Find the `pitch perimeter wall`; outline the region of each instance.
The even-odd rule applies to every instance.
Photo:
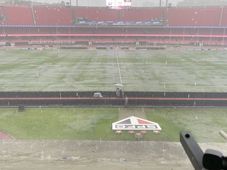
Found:
[[[90,106],[101,105],[124,106],[145,106],[154,107],[158,106],[171,107],[199,107],[197,106],[210,107],[227,106],[227,93],[188,92],[124,92],[124,94],[118,97],[115,92],[108,91],[98,92],[102,95],[98,97],[94,97],[95,92],[90,91],[88,92],[79,92],[73,91],[71,92],[0,92],[0,106],[8,107],[15,106],[77,106]]]

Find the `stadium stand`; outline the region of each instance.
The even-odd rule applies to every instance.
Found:
[[[36,24],[37,25],[72,25],[72,13],[70,8],[64,7],[59,7],[41,6],[34,6],[33,8]]]
[[[5,19],[3,23],[6,25],[30,25],[34,24],[33,18],[32,15],[32,9],[28,6],[4,6],[0,8],[2,13],[1,15],[5,17]]]
[[[182,7],[180,8],[171,8],[167,10],[167,16],[168,24],[171,26],[219,26],[220,24],[220,18],[221,8],[219,7],[205,7],[207,8],[198,7],[190,8]],[[184,15],[179,15],[182,14]]]
[[[158,8],[134,8],[118,10],[104,8],[92,7],[75,7],[71,8],[69,7],[47,6],[36,6],[32,7],[28,6],[0,6],[0,17],[1,21],[1,25],[56,25],[60,26],[67,25],[73,25],[75,19],[79,18],[83,18],[92,21],[102,22],[109,21],[117,22],[118,21],[128,22],[133,21],[145,21],[157,19],[165,19],[168,23],[169,26],[227,26],[227,18],[222,16],[226,16],[227,12],[227,7],[180,7]],[[179,15],[183,13],[184,11],[184,15]]]
[[[106,42],[111,43],[151,44],[174,44],[191,45],[195,44],[214,45],[227,45],[227,14],[227,7],[185,7],[141,8],[133,8],[117,10],[100,7],[77,7],[47,6],[42,5],[34,6],[11,6],[0,6],[0,33],[3,38],[1,41],[12,42],[25,42],[29,43],[34,42],[40,42],[57,43],[61,42],[84,43],[96,42],[105,44]]]
[[[74,18],[85,18],[89,20],[100,21],[115,21],[119,20],[120,15],[119,15],[117,11],[113,9],[109,9],[101,7],[75,7],[77,8],[73,8],[73,14]]]
[[[227,7],[223,7],[221,8],[220,21],[220,26],[227,26],[227,16],[226,18],[227,14]]]
[[[151,10],[148,8],[143,8],[143,10],[142,10],[139,8],[132,8],[131,10],[127,10],[127,9],[122,11],[121,17],[120,20],[127,21],[139,21],[143,20],[142,21],[158,19],[163,17],[163,8],[154,8]],[[138,14],[139,12],[139,16]]]
[[[6,17],[5,16],[3,11],[3,7],[1,5],[0,8],[0,23],[2,26],[5,22]]]

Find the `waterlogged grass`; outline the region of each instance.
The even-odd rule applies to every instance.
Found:
[[[0,109],[0,129],[5,132],[7,132],[16,138],[23,139],[95,139],[99,138],[108,139],[112,135],[111,126],[112,122],[117,119],[117,113],[116,109],[90,109],[68,108],[41,108],[37,109],[27,109],[23,112],[19,112],[15,109]]]
[[[169,141],[173,140],[175,141],[179,140],[179,132],[185,130],[183,131],[188,131],[192,132],[194,136],[198,141],[203,142],[225,142],[224,138],[220,136],[219,131],[223,130],[227,132],[227,108],[171,108],[157,108],[153,109],[147,109],[146,111],[148,119],[159,123],[162,128],[162,132],[154,137],[154,135],[148,136],[146,138],[154,138],[157,140],[165,140]]]
[[[0,109],[0,131],[6,132],[18,139],[70,139],[93,140],[136,140],[134,136],[125,132],[121,134],[115,134],[111,128],[112,123],[119,120],[119,108],[32,108],[34,109],[29,108],[22,112],[18,112],[17,109]],[[197,140],[201,142],[227,142],[220,136],[219,131],[223,130],[227,132],[227,108],[145,108],[146,118],[152,121],[159,123],[162,129],[161,133],[157,134],[149,132],[145,135],[144,140],[167,141],[179,141],[179,132],[183,130],[187,130],[191,131]],[[130,112],[135,113],[142,109],[130,108]]]
[[[165,50],[88,50],[67,50],[59,49],[37,50],[15,49],[6,50],[1,48],[0,55],[1,59],[0,68],[0,91],[59,91],[64,90],[68,91],[75,90],[81,91],[88,90],[114,90],[114,84],[120,83],[121,78],[125,90],[132,91],[205,91],[222,92],[227,91],[227,82],[225,73],[227,61],[227,51],[223,50],[207,51],[202,51],[190,49],[174,48],[169,48]],[[119,62],[117,64],[117,55]]]

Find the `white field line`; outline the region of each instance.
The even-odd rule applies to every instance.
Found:
[[[117,60],[118,72],[119,74],[120,84],[123,84],[121,71],[120,66],[119,59],[119,55],[115,53]]]

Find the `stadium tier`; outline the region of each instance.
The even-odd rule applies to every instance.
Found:
[[[167,11],[167,13],[169,25],[174,26],[223,26],[223,19],[225,19],[225,17],[222,17],[224,10],[227,10],[227,8],[214,7],[198,8],[185,8],[181,7],[183,8],[171,8],[171,9]]]
[[[227,32],[226,34],[227,24],[227,7],[189,7],[135,8],[123,9],[119,10],[100,7],[76,7],[54,6],[42,6],[0,6],[0,34],[2,42],[24,42],[58,42],[60,41],[65,42],[84,42],[91,43],[103,40],[104,43],[108,42],[113,43],[130,42],[133,44],[149,43],[166,44],[192,44],[215,45],[227,45]]]
[[[70,7],[48,6],[0,6],[0,15],[1,25],[74,25],[76,19],[83,19],[92,22],[102,22],[109,21],[109,23],[114,22],[118,22],[119,25],[121,25],[125,22],[137,22],[137,25],[144,21],[144,22],[154,20],[161,21],[159,20],[164,20],[167,22],[164,24],[171,26],[227,26],[227,17],[225,17],[227,13],[227,7],[187,7],[151,8],[133,8],[117,10],[101,7]],[[184,15],[180,14],[184,13]]]
[[[71,25],[73,20],[71,10],[67,8],[62,7],[64,8],[59,7],[57,8],[53,8],[46,6],[35,6],[34,8],[33,6],[34,18],[34,23],[36,23],[38,25]]]
[[[29,25],[34,24],[32,12],[32,9],[30,7],[24,6],[17,7],[11,6],[1,6],[0,8],[1,24],[6,25]]]
[[[78,7],[73,9],[74,16],[77,17],[85,18],[89,20],[106,21],[148,21],[152,19],[161,18],[163,14],[163,9],[161,8],[134,8],[117,10],[113,9],[99,7],[92,7],[86,8],[82,7]]]

